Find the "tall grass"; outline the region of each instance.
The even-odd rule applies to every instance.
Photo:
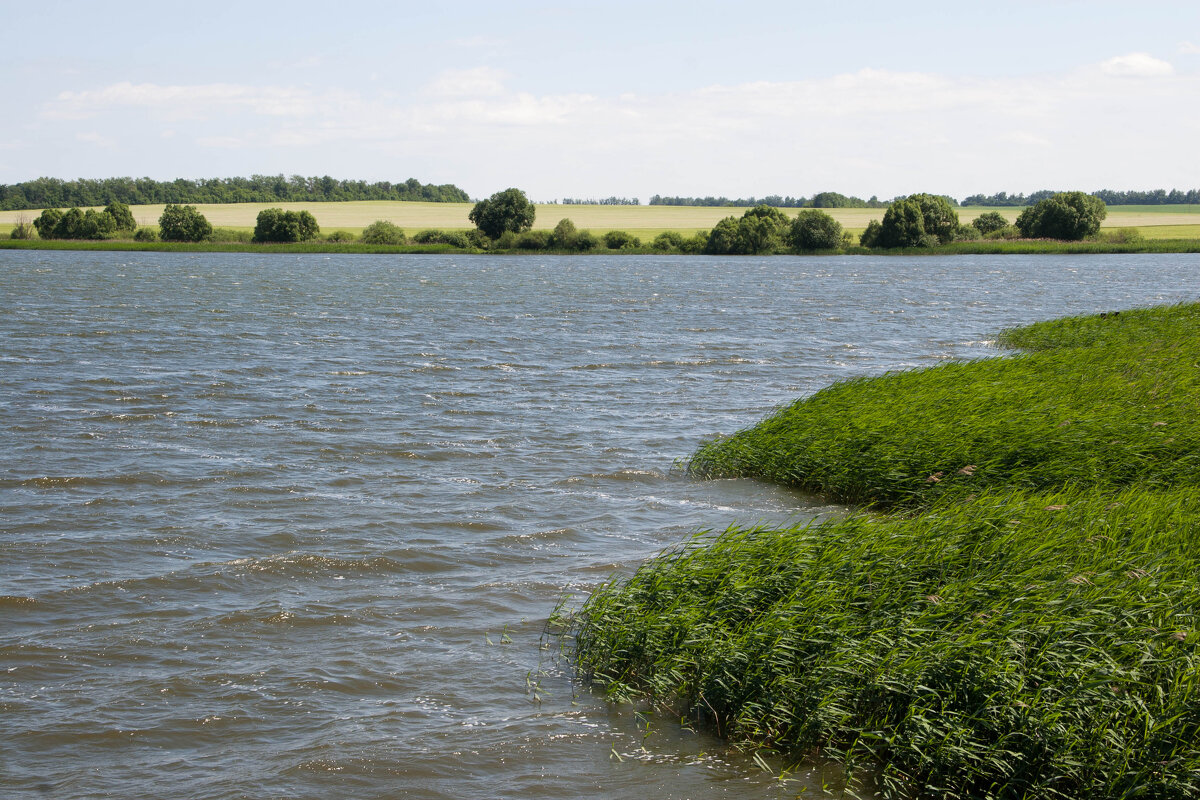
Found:
[[[893,511],[885,517],[859,512],[840,520],[784,530],[736,527],[716,536],[699,536],[597,590],[571,620],[574,654],[583,673],[613,699],[643,698],[732,738],[795,756],[838,756],[858,778],[857,789],[896,798],[1200,798],[1200,580],[1200,305],[1188,305],[1059,320],[1004,332],[1000,340],[1030,353],[839,383],[798,402],[746,431],[701,447],[690,464],[696,475],[750,475]]]
[[[1172,308],[1127,311],[1117,316],[1065,320],[1003,334],[1001,341],[1040,348],[1040,352],[844,381],[778,411],[756,426],[702,446],[691,459],[690,472],[701,477],[749,476],[822,493],[842,502],[908,506],[951,491],[968,492],[997,487],[1052,489],[1075,485],[1200,485],[1200,419],[1197,415],[1200,377],[1200,304]]]

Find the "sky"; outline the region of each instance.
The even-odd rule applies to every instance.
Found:
[[[134,6],[60,0],[54,4],[9,3],[0,20],[6,100],[0,122],[0,184],[37,178],[146,176],[161,180],[271,174],[456,184],[478,199],[514,185],[536,200],[664,195],[809,196],[822,190],[885,198],[922,191],[956,196],[1003,191],[1200,188],[1200,2],[1035,2],[969,3],[822,2],[761,0],[740,6],[727,2],[409,2],[167,3]]]

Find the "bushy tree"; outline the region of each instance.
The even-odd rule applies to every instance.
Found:
[[[297,211],[278,208],[266,208],[257,215],[253,241],[261,243],[267,242],[286,243],[308,241],[319,235],[319,226],[311,213],[306,210]]]
[[[888,248],[919,247],[922,239],[926,234],[923,215],[919,204],[915,201],[905,198],[892,203],[887,210],[882,221],[877,246]]]
[[[1107,214],[1106,204],[1099,198],[1078,191],[1055,194],[1022,211],[1015,223],[1023,238],[1048,238],[1066,240],[1079,240],[1096,234]]]
[[[731,216],[720,221],[709,234],[704,251],[711,254],[754,254],[774,252],[779,247],[790,228],[791,221],[780,209],[765,205],[759,205],[746,211],[740,219]]]
[[[574,250],[578,235],[578,231],[574,223],[568,218],[560,220],[550,235],[550,247],[562,250]]]
[[[531,230],[535,216],[535,206],[520,189],[509,188],[475,204],[468,216],[469,220],[491,239],[497,239],[507,231],[515,233]]]
[[[164,241],[197,242],[210,238],[213,232],[212,226],[203,214],[198,211],[195,206],[185,205],[167,204],[159,220],[159,237]]]
[[[878,220],[870,220],[860,237],[860,246],[868,248],[873,248],[881,246],[879,242],[882,234],[882,223]]]
[[[994,231],[999,230],[1005,227],[1009,224],[1006,218],[998,212],[991,211],[980,215],[971,223],[981,234],[986,235]]]
[[[115,231],[132,233],[137,229],[137,224],[130,210],[129,206],[124,203],[118,202],[112,202],[106,206],[103,213],[110,215],[113,220]]]
[[[822,250],[838,248],[842,240],[842,226],[828,214],[819,210],[801,210],[790,226],[787,239],[789,245],[796,250]]]
[[[942,196],[923,193],[908,196],[908,200],[916,202],[921,211],[923,224],[926,234],[937,237],[940,243],[947,243],[953,240],[959,225],[958,215],[948,199]]]
[[[59,223],[63,216],[63,212],[56,208],[47,208],[34,220],[33,224],[41,239],[50,239],[55,238],[55,232]]]
[[[377,220],[364,228],[361,238],[362,243],[373,245],[403,245],[406,241],[406,237],[402,229],[391,222],[386,220]]]
[[[658,252],[666,252],[683,249],[684,244],[684,239],[680,233],[672,231],[666,231],[656,236],[652,241],[650,245],[651,249]]]
[[[625,231],[618,230],[614,230],[603,233],[602,240],[606,248],[615,250],[640,247],[641,243],[640,238]]]

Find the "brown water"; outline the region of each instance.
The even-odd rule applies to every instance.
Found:
[[[691,482],[672,469],[704,436],[745,427],[779,404],[843,377],[994,354],[988,343],[1002,327],[1048,317],[1196,298],[1198,256],[730,259],[289,256],[0,252],[0,690],[0,796],[238,798],[778,798],[802,794],[837,770],[802,770],[784,785],[720,742],[665,719],[609,706],[582,688],[540,633],[553,608],[696,530],[740,522],[797,520],[835,511],[804,496],[747,481]]]

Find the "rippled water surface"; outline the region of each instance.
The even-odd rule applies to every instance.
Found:
[[[0,786],[8,795],[65,797],[786,798],[831,775],[815,769],[782,786],[737,752],[669,720],[609,707],[574,683],[569,666],[539,639],[553,607],[696,531],[740,522],[800,520],[836,511],[802,495],[746,481],[692,482],[672,470],[704,437],[750,425],[775,406],[843,377],[995,354],[989,343],[1000,328],[1041,318],[1196,298],[1197,256],[729,259],[289,256],[0,252]]]

